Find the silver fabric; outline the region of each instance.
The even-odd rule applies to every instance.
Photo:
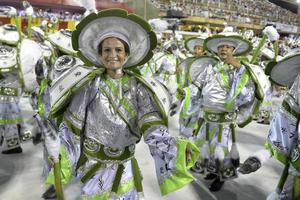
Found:
[[[138,123],[137,119],[130,119],[130,116],[125,116],[128,120],[130,128],[128,126],[120,116],[115,111],[105,94],[100,90],[98,90],[99,87],[106,88],[107,86],[101,78],[96,78],[90,86],[83,89],[74,96],[73,100],[68,108],[65,116],[75,126],[80,129],[84,118],[85,109],[89,99],[94,98],[88,108],[88,112],[85,129],[86,128],[85,134],[88,137],[94,138],[105,146],[116,148],[122,148],[136,143],[141,138],[135,136],[138,132]],[[140,119],[146,114],[157,111],[149,97],[148,91],[139,83],[137,83],[135,79],[131,79],[128,83],[123,85],[122,88],[123,93],[122,96],[130,101],[136,111],[138,111],[138,118]],[[122,106],[119,107],[123,115],[126,112],[122,110]],[[118,102],[117,98],[114,102]],[[90,92],[91,89],[94,92]],[[132,135],[131,131],[134,132]]]
[[[12,72],[8,73],[2,73],[3,78],[1,79],[0,80],[0,87],[7,87],[14,88],[16,89],[21,88],[21,84],[19,79],[18,76],[17,72]]]
[[[40,59],[42,59],[42,50],[39,44],[36,42],[32,40],[27,39],[23,39],[20,44],[19,47],[19,59],[20,69],[23,75],[24,86],[26,91],[30,91],[30,92],[34,91],[34,89],[38,87],[38,83],[36,81],[36,75],[34,71],[35,66],[39,60]],[[30,47],[30,51],[28,50]]]
[[[19,35],[15,25],[9,24],[5,24],[1,26],[0,27],[0,41],[6,44],[12,45],[16,45],[20,38],[19,39]]]
[[[100,43],[106,39],[111,37],[115,37],[120,39],[124,41],[130,48],[130,45],[131,47],[130,42],[127,36],[121,33],[115,31],[113,32],[108,32],[100,36],[97,42],[96,41],[94,45],[96,46],[93,48],[97,49]]]
[[[83,62],[77,58],[74,57],[70,55],[62,55],[64,56],[60,56],[55,62],[54,65],[54,69],[55,73],[57,73],[55,77],[57,77],[65,71],[71,68],[72,67],[83,64]]]
[[[72,31],[68,30],[61,29],[55,33],[48,35],[48,38],[50,42],[59,48],[59,50],[60,50],[67,54],[72,54],[72,55],[76,53],[77,52],[73,49],[72,44],[71,36],[71,32]]]
[[[212,36],[206,39],[207,40],[205,44],[207,49],[212,52],[217,53],[218,51],[218,45],[221,44],[230,44],[235,47],[234,54],[234,55],[238,54],[240,55],[245,53],[249,47],[249,44],[247,40],[240,36],[239,35],[238,33],[232,32],[223,32],[217,35],[221,36],[220,37],[216,37]]]
[[[84,119],[86,107],[88,106],[87,115],[87,119],[85,122],[85,136],[90,140],[85,143],[91,151],[96,152],[100,142],[104,147],[107,155],[111,156],[112,153],[120,154],[122,152],[114,151],[110,151],[117,149],[122,150],[126,146],[131,153],[134,152],[134,145],[140,140],[142,136],[134,132],[138,128],[138,124],[142,125],[142,122],[148,122],[154,119],[162,121],[160,114],[157,107],[154,102],[152,94],[147,87],[132,76],[124,79],[122,87],[122,94],[113,96],[106,84],[110,85],[114,84],[120,80],[113,81],[103,75],[94,79],[87,85],[74,94],[65,113],[65,117],[74,125],[74,122],[78,122],[78,128],[81,129]],[[120,178],[120,187],[129,188],[117,197],[120,199],[137,199],[136,194],[135,187],[133,183],[133,170],[131,160],[127,160],[115,161],[98,159],[85,152],[89,159],[77,170],[76,179],[82,178],[95,164],[97,159],[101,164],[101,168],[96,171],[95,175],[90,178],[82,185],[80,193],[82,198],[97,198],[107,193],[111,196],[115,195],[111,191],[115,178]],[[175,183],[171,185],[178,185],[182,182],[177,178],[177,174],[186,174],[187,179],[193,180],[185,168],[184,171],[178,167],[177,163],[181,161],[177,157],[179,152],[185,152],[187,148],[177,144],[177,139],[171,137],[164,125],[156,125],[148,128],[144,133],[144,141],[149,147],[151,154],[155,161],[157,176],[160,184],[166,183],[166,178]],[[62,123],[60,128],[61,144],[67,150],[68,158],[74,170],[77,163],[80,152],[79,140],[71,134],[69,127]],[[120,96],[126,98],[136,113],[126,116],[124,110],[119,110],[127,119],[125,123],[111,105],[120,108],[124,106],[118,104]],[[125,167],[121,177],[116,177],[117,168],[121,164]],[[113,89],[114,94],[120,93],[115,86]],[[181,166],[185,166],[186,162],[182,160]],[[109,102],[108,98],[114,100]],[[188,142],[182,140],[180,142]]]
[[[0,69],[2,69],[4,70],[11,67],[15,67],[15,66],[17,63],[17,52],[16,48],[11,47],[6,45],[0,45]]]
[[[46,41],[42,43],[39,43],[40,46],[42,50],[42,53],[45,58],[50,59],[50,57],[54,54],[54,50],[50,42]]]
[[[203,101],[202,101],[204,109],[207,109],[208,111],[215,112],[226,112],[224,105],[226,101],[227,97],[227,92],[225,88],[221,86],[221,85],[215,74],[215,73],[212,68],[212,66],[209,66],[206,71],[207,73],[206,80],[205,81],[206,83],[202,91]]]
[[[212,57],[204,56],[203,56],[196,59],[190,64],[189,75],[192,81],[196,86],[200,87],[201,86],[197,85],[197,78],[205,69],[206,68],[210,65],[214,66],[217,62],[217,59]]]
[[[228,112],[225,107],[225,103],[235,95],[236,89],[243,74],[245,73],[246,69],[243,65],[238,69],[231,69],[226,73],[232,72],[233,76],[228,80],[230,85],[231,89],[226,88],[224,84],[221,76],[217,70],[218,69],[214,66],[209,65],[195,80],[195,85],[203,89],[202,90],[203,101],[202,104],[205,111],[218,113],[223,112]],[[251,78],[238,96],[237,95],[236,101],[234,107],[232,111],[235,112],[240,106],[253,101],[254,95],[254,89],[255,87]]]
[[[130,45],[130,54],[134,56],[129,56],[128,60],[123,67],[129,67],[134,65],[140,62],[146,56],[149,51],[150,47],[150,39],[147,33],[143,27],[129,19],[124,18],[120,17],[106,17],[104,18],[99,18],[87,24],[84,28],[80,33],[79,38],[79,51],[87,58],[97,66],[103,66],[103,64],[99,57],[98,52],[99,39],[105,34],[109,32],[118,32],[127,37],[129,41]]]
[[[3,138],[3,145],[2,149],[5,150],[13,149],[19,147],[20,145],[20,137],[19,137],[17,124],[0,124],[0,145]]]
[[[190,52],[194,52],[194,47],[197,46],[203,46],[204,39],[202,38],[193,38],[195,39],[191,39],[187,41],[186,45],[188,49]]]

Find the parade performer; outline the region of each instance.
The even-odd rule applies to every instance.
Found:
[[[33,144],[38,144],[42,138],[41,131],[34,117],[33,117],[36,112],[37,108],[37,96],[39,88],[39,85],[36,79],[36,75],[33,70],[36,66],[31,65],[29,66],[22,66],[23,77],[25,80],[25,82],[29,82],[26,80],[28,79],[34,83],[31,88],[24,93],[21,98],[20,105],[22,113],[26,113],[26,115],[23,114],[24,122],[22,128],[22,135],[28,139],[32,138]],[[41,58],[35,65],[44,65],[45,67],[50,69],[50,67],[54,59],[53,54],[54,50],[50,43],[51,42],[46,41],[46,36],[43,30],[38,27],[32,27],[32,17],[34,14],[34,10],[28,1],[23,1],[23,5],[25,12],[27,20],[26,38],[35,41],[35,46],[39,47],[37,49],[33,49],[31,53],[34,54],[36,50],[42,52],[38,52]],[[24,46],[25,49],[29,47]],[[36,44],[37,42],[38,46]]]
[[[237,176],[236,169],[239,165],[239,155],[236,143],[235,128],[237,124],[242,127],[252,121],[251,114],[258,108],[260,100],[264,98],[264,89],[268,86],[257,81],[262,81],[268,78],[258,76],[264,76],[263,71],[257,66],[251,65],[245,62],[241,62],[235,57],[247,54],[252,48],[250,42],[244,39],[236,33],[232,32],[224,32],[207,38],[204,42],[205,49],[218,56],[220,60],[214,65],[210,65],[200,72],[193,82],[201,89],[201,108],[203,112],[204,121],[194,139],[200,148],[201,154],[196,166],[199,172],[204,171],[206,175],[206,179],[214,179],[209,188],[212,192],[220,190],[224,183],[224,180]],[[229,153],[228,144],[230,138],[232,138],[232,145]]]
[[[163,50],[163,45],[162,32],[167,30],[169,25],[167,21],[160,19],[152,19],[148,21],[156,35],[158,44],[155,50],[154,49],[154,54],[152,58],[140,69],[141,74],[146,77],[150,77],[156,74],[157,75],[160,65],[161,67],[162,58],[163,60],[165,54]]]
[[[260,65],[264,70],[267,63],[273,60],[278,60],[281,56],[278,55],[278,41],[280,36],[276,29],[272,26],[266,26],[262,32],[263,36],[258,43],[258,41],[253,45],[255,45],[255,49],[253,50],[253,54],[250,62],[254,64]],[[266,91],[264,100],[261,105],[259,112],[255,115],[257,115],[257,122],[259,123],[266,124],[270,124],[270,121],[272,117],[272,88],[270,84],[270,88]],[[270,48],[267,47],[270,46]]]
[[[23,91],[32,91],[35,87],[35,77],[29,75],[35,65],[42,56],[41,51],[37,43],[29,39],[23,38],[24,36],[21,32],[19,20],[15,8],[6,6],[0,8],[1,12],[14,18],[16,25],[8,24],[3,25],[0,27],[1,31],[0,37],[1,47],[1,78],[0,83],[1,91],[0,106],[1,114],[0,118],[1,130],[1,140],[5,145],[3,153],[21,153],[22,149],[20,146],[20,138],[22,138],[20,128],[23,121],[19,104],[20,97]],[[27,47],[30,47],[32,51],[28,51]]]
[[[172,98],[172,103],[177,101],[176,93],[178,88],[178,85],[177,78],[179,75],[179,64],[180,60],[177,56],[179,52],[179,50],[175,40],[167,40],[163,45],[163,53],[165,54],[158,59],[160,60],[156,59],[157,73],[153,76],[164,85],[168,90],[168,91]]]
[[[143,136],[145,141],[149,146],[152,155],[155,161],[157,176],[162,196],[178,189],[191,182],[193,178],[188,170],[194,163],[199,151],[190,141],[173,138],[168,134],[165,110],[169,104],[164,94],[164,88],[154,79],[146,79],[133,72],[135,67],[144,64],[153,56],[152,50],[156,47],[156,38],[147,22],[135,15],[119,9],[111,9],[88,15],[78,24],[72,36],[73,46],[87,66],[79,66],[70,70],[62,75],[51,87],[51,106],[50,117],[64,116],[60,128],[58,138],[50,123],[45,124],[49,131],[46,138],[47,149],[54,162],[61,164],[63,183],[69,182],[73,175],[82,180],[81,199],[142,199],[143,193],[138,163],[134,157],[135,145]],[[81,148],[76,148],[79,142]]]
[[[199,98],[200,96],[200,92],[198,88],[192,83],[191,76],[195,77],[194,73],[200,74],[200,66],[199,60],[205,60],[212,58],[206,55],[203,45],[204,39],[205,41],[206,36],[202,35],[201,37],[194,37],[190,38],[185,41],[185,47],[188,51],[192,53],[193,56],[185,59],[179,64],[180,76],[178,76],[179,88],[180,93],[184,94],[184,98],[182,99],[179,119],[180,121],[180,135],[187,137],[191,137],[193,132],[197,129],[198,125],[199,111],[200,102]],[[194,69],[195,66],[198,69]],[[193,67],[191,66],[193,62]],[[198,60],[196,63],[195,60]]]
[[[72,68],[83,64],[83,62],[75,56],[76,52],[73,48],[71,38],[72,31],[63,29],[55,33],[50,34],[46,36],[42,33],[40,29],[33,27],[32,33],[40,38],[41,42],[39,43],[43,50],[44,60],[40,65],[36,65],[35,71],[37,76],[37,80],[39,84],[39,89],[37,93],[36,103],[37,107],[37,113],[35,117],[39,124],[39,126],[44,138],[46,130],[43,126],[41,121],[47,119],[49,115],[51,105],[50,100],[51,99],[49,90],[51,83],[57,79],[66,71]],[[44,150],[44,165],[43,174],[46,178],[50,172],[51,166],[48,159],[49,155],[45,147]],[[50,185],[47,189],[41,196],[45,199],[52,199],[56,197],[56,193],[54,185]],[[58,119],[56,124],[59,124],[60,119]]]
[[[266,150],[261,150],[256,152],[246,160],[239,170],[242,173],[247,174],[258,170],[268,158],[272,156],[285,166],[276,189],[276,191],[270,194],[267,199],[272,200],[287,199],[296,200],[300,199],[300,145],[299,122],[300,111],[299,102],[300,76],[299,77],[300,67],[300,52],[291,52],[284,57],[284,59],[278,62],[270,62],[266,69],[270,75],[271,80],[276,84],[283,86],[289,87],[290,89],[285,96],[281,106],[278,110],[271,122],[268,136],[266,144]]]

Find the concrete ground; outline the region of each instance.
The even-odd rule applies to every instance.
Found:
[[[248,175],[241,175],[236,179],[226,182],[223,188],[220,192],[212,193],[206,188],[210,183],[201,179],[189,185],[178,191],[163,197],[160,196],[159,189],[156,178],[154,164],[153,160],[150,155],[148,148],[142,141],[137,148],[136,153],[144,178],[143,183],[145,195],[147,200],[207,200],[215,199],[230,200],[263,200],[275,188],[282,169],[282,165],[273,159],[268,160],[264,166],[258,172]],[[40,197],[46,187],[43,183],[42,174],[42,148],[41,144],[34,146],[31,142],[27,142],[22,145],[24,153],[15,155],[6,155],[0,154],[0,200],[40,200]],[[241,161],[243,161],[252,153],[262,148],[266,138],[268,130],[268,126],[258,124],[254,121],[244,129],[237,129],[238,146],[240,151]],[[65,193],[74,193],[75,188],[69,188]],[[71,200],[76,199],[69,195],[67,200]]]

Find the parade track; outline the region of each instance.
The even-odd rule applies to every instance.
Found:
[[[142,141],[137,147],[136,154],[144,178],[143,183],[146,200],[214,200],[218,199],[227,200],[264,200],[268,194],[274,189],[277,184],[278,178],[283,166],[278,162],[273,159],[268,160],[264,166],[258,172],[248,175],[240,175],[237,179],[231,180],[225,183],[223,188],[220,192],[212,193],[207,189],[211,181],[206,181],[200,176],[196,175],[198,180],[176,192],[163,197],[160,196],[159,189],[156,178],[154,164],[147,146]],[[41,200],[40,196],[47,187],[43,184],[42,171],[42,144],[35,146],[30,142],[27,142],[22,145],[24,153],[15,155],[6,155],[0,154],[0,200]],[[262,149],[268,132],[268,126],[258,124],[254,121],[244,129],[238,129],[237,133],[238,145],[242,162],[252,153],[257,150]],[[74,193],[78,191],[78,187],[66,189],[66,200],[75,200]]]

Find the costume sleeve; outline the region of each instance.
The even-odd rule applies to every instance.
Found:
[[[59,131],[60,143],[60,147],[59,152],[60,156],[61,178],[63,184],[68,184],[72,178],[73,175],[75,174],[77,162],[79,158],[80,154],[80,138],[70,131],[68,127],[63,123],[61,123]],[[54,178],[53,169],[48,175],[46,183],[50,184],[54,184]]]
[[[166,122],[163,121],[156,105],[153,100],[152,95],[142,85],[138,85],[138,111],[139,109],[138,120],[139,127],[143,134],[145,143],[148,144],[151,154],[154,159],[156,168],[156,172],[162,196],[165,195],[176,190],[181,188],[195,179],[193,177],[189,172],[188,169],[193,166],[196,161],[199,154],[198,149],[196,146],[187,140],[171,137],[166,128]],[[186,149],[192,150],[193,154],[191,161],[187,163],[186,160]]]
[[[240,107],[246,105],[247,107],[247,104],[252,103],[255,97],[255,87],[254,83],[250,78],[248,82],[246,85],[242,90],[240,94],[237,98],[237,102],[236,103],[237,107]]]
[[[212,77],[213,76],[214,76],[213,66],[210,63],[210,65],[206,67],[203,71],[198,74],[196,80],[194,82],[195,85],[201,89],[202,89],[207,82],[209,82],[209,81]]]
[[[287,162],[291,162],[292,166],[299,171],[300,170],[299,139],[299,134],[297,130],[298,123],[300,111],[299,104],[299,98],[300,80],[299,76],[298,76],[290,90],[286,94],[282,104],[275,115],[270,125],[270,127],[267,141],[265,146],[271,153],[275,158],[284,164],[287,164]]]
[[[181,132],[183,136],[188,138],[192,137],[192,134],[193,130],[197,129],[198,125],[198,120],[201,115],[200,113],[202,112],[201,107],[201,96],[200,92],[198,88],[192,84],[190,86],[183,88],[183,89],[185,93],[185,97],[183,100],[182,104],[182,109],[180,115],[180,122],[182,126],[181,128]]]
[[[60,140],[60,150],[59,148],[61,171],[62,183],[67,184],[72,179],[72,175],[74,175],[76,170],[77,162],[79,158],[80,154],[80,133],[83,126],[85,115],[86,107],[88,103],[89,99],[94,92],[91,88],[90,83],[74,94],[71,98],[70,103],[63,116],[63,121],[60,125],[58,133]],[[54,184],[54,176],[52,170],[47,179],[47,183]]]
[[[254,82],[249,74],[243,74],[245,79],[243,79],[248,81],[246,83],[243,87],[243,81],[240,82],[242,89],[236,100],[236,106],[238,115],[237,118],[237,123],[240,127],[244,127],[252,121],[252,115],[256,112],[257,112],[259,107],[261,103],[261,101],[256,98],[255,97],[255,92],[257,88],[256,87]]]

